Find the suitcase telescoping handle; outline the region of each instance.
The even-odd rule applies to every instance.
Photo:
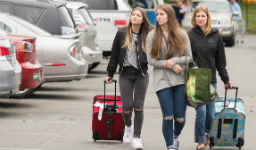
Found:
[[[114,105],[114,110],[116,107],[116,88],[117,80],[113,79],[111,79],[115,84],[115,92]],[[106,94],[106,83],[107,83],[105,79],[104,81],[104,101],[103,99],[104,103],[104,107],[103,107],[105,110],[105,104],[106,96],[105,98]]]
[[[238,91],[238,87],[234,86],[233,85],[231,89],[236,89],[234,90],[236,90],[235,97],[235,103],[234,108],[236,108],[237,99]],[[230,89],[226,88],[225,87],[225,92],[224,105],[224,110],[226,106],[227,95],[227,91],[230,90]]]

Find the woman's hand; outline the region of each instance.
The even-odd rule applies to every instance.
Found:
[[[230,81],[224,84],[224,85],[226,89],[228,89],[232,88],[232,85]]]
[[[169,59],[167,60],[166,61],[165,67],[168,69],[171,69],[174,64],[175,63],[171,60]]]
[[[175,64],[174,69],[173,67],[173,71],[177,74],[181,73],[183,70],[183,69],[179,64]]]
[[[107,84],[111,84],[113,82],[111,77],[107,76],[106,78],[106,82]]]

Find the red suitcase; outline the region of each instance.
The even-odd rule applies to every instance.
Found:
[[[116,96],[116,86],[117,80],[112,80],[115,84],[115,95],[106,95],[106,81],[104,81],[104,95],[98,95],[94,97],[93,105],[92,120],[92,127],[93,137],[94,141],[99,140],[117,140],[122,142],[123,141],[124,127],[124,123],[122,113],[122,105],[121,98],[120,96]]]

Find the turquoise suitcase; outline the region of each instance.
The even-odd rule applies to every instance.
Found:
[[[225,97],[223,98],[217,98],[215,105],[215,117],[209,137],[210,141],[209,145],[211,150],[214,146],[235,146],[239,148],[240,150],[244,143],[244,137],[245,117],[244,104],[242,99],[238,98],[237,99],[238,87],[232,87],[232,89],[236,89],[236,93],[235,98],[227,98],[227,88],[225,91]]]

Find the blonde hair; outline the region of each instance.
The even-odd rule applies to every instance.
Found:
[[[146,13],[144,9],[140,7],[136,7],[131,11],[130,15],[130,17],[132,13],[136,10],[140,11],[142,15],[143,19],[143,21],[140,28],[140,32],[142,32],[142,50],[145,54],[146,52],[146,39],[147,35],[150,31],[151,29]],[[129,23],[126,29],[126,34],[125,41],[122,47],[124,48],[128,48],[129,50],[133,48],[130,47],[133,47],[132,29],[132,27],[131,18],[129,22]]]
[[[206,12],[207,18],[206,28],[203,32],[206,37],[210,32],[211,30],[211,19],[208,8],[205,6],[200,6],[196,7],[196,8],[193,13],[191,21],[192,26],[194,27],[198,26],[196,22],[196,14],[201,11],[203,11],[205,14]]]
[[[174,53],[174,52],[178,51],[180,57],[181,56],[182,56],[186,41],[182,36],[180,31],[181,29],[181,28],[176,18],[175,12],[171,5],[166,4],[162,4],[164,5],[159,5],[156,9],[156,10],[160,9],[164,11],[168,15],[168,19],[167,23],[169,28],[168,29],[168,51],[166,54],[166,58],[168,59],[172,57]],[[160,59],[160,53],[162,49],[162,45],[163,41],[162,35],[161,28],[158,22],[156,22],[156,27],[152,43],[151,56],[156,59]]]

